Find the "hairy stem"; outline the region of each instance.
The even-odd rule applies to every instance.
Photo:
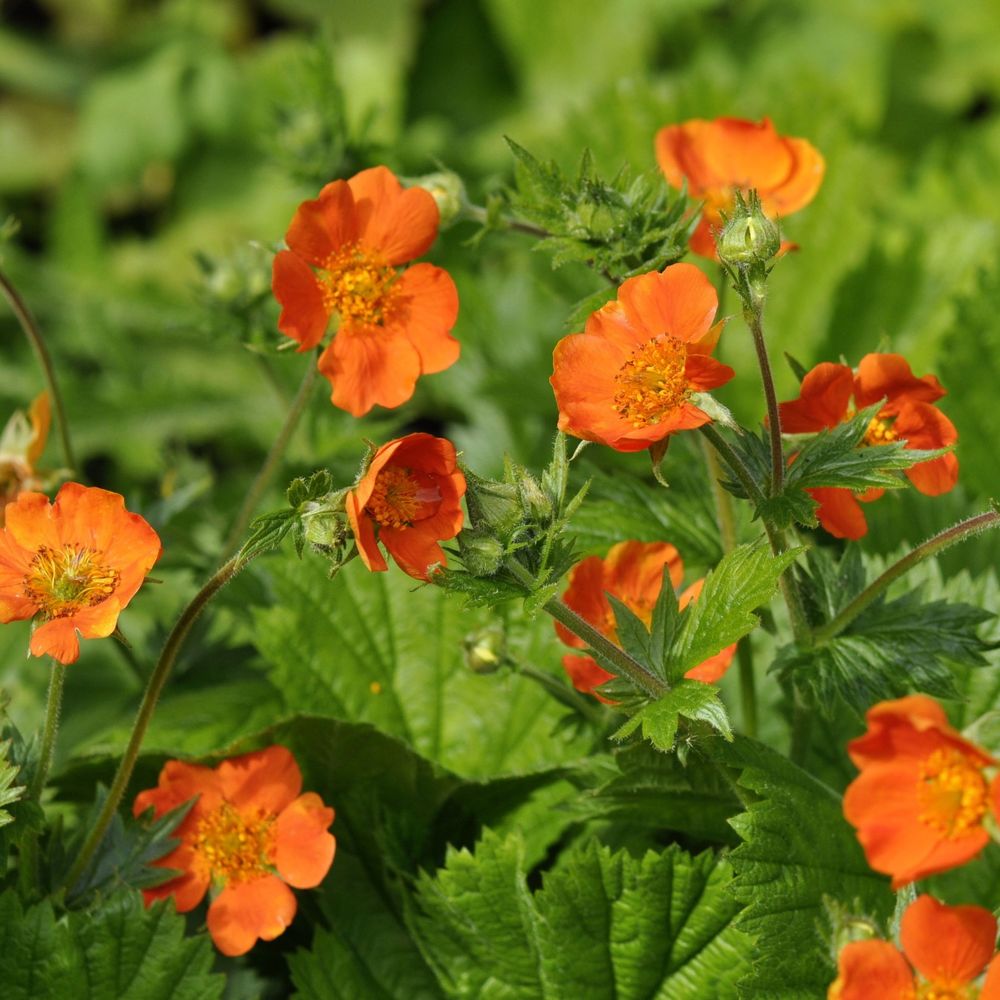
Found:
[[[1000,524],[1000,512],[993,510],[972,517],[956,524],[925,541],[888,568],[840,611],[836,616],[823,626],[816,630],[814,638],[817,644],[829,641],[838,635],[896,580],[922,561],[961,541]]]
[[[66,888],[71,889],[84,873],[102,840],[123,796],[130,779],[147,729],[157,702],[175,661],[195,621],[214,595],[246,566],[252,557],[236,555],[218,570],[187,605],[169,635],[145,690],[128,743],[101,811],[66,879]]]
[[[6,275],[0,272],[0,288],[22,328],[35,354],[43,375],[52,405],[66,467],[72,472],[77,472],[77,466],[71,442],[68,423],[53,364],[41,332],[28,307]]]
[[[40,800],[46,782],[53,757],[60,716],[66,667],[53,659],[51,669],[42,739],[37,767],[29,789],[29,797]]]
[[[659,698],[669,690],[668,685],[609,639],[559,599],[552,598],[542,606],[546,612],[594,650],[616,666],[617,671],[626,676],[651,697]],[[517,581],[529,589],[536,584],[530,573],[515,559],[511,559],[505,564]]]
[[[253,482],[243,502],[224,543],[222,558],[229,559],[237,550],[262,497],[268,488],[279,465],[289,442],[299,423],[308,403],[318,372],[315,359],[311,359],[281,428]]]
[[[780,413],[777,401],[772,371],[769,360],[762,324],[764,301],[763,296],[750,293],[745,300],[744,316],[751,330],[760,370],[767,408],[771,455],[771,481],[770,492],[773,497],[779,494],[783,486],[784,464]]]

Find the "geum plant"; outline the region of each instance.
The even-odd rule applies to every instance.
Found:
[[[221,997],[238,958],[283,935],[298,913],[297,951],[271,945],[283,968],[239,958],[272,983],[291,979],[302,997],[1000,997],[994,916],[970,896],[974,881],[940,874],[973,863],[996,835],[1000,798],[989,716],[961,734],[932,696],[957,697],[956,673],[983,662],[985,610],[933,594],[932,557],[1000,521],[993,509],[958,523],[890,562],[878,562],[850,544],[868,531],[863,505],[910,483],[929,497],[950,491],[958,479],[957,432],[938,404],[946,389],[893,352],[793,366],[802,381],[798,398],[778,401],[763,320],[770,270],[796,265],[776,218],[806,207],[822,183],[824,159],[806,139],[781,137],[770,123],[722,119],[667,125],[654,140],[663,178],[600,180],[587,157],[575,180],[516,146],[516,186],[482,207],[468,203],[456,177],[442,174],[406,186],[384,165],[330,183],[297,210],[272,264],[279,331],[311,356],[286,423],[234,523],[227,552],[169,632],[114,773],[98,760],[95,804],[80,816],[49,781],[66,671],[79,656],[79,640],[109,637],[161,554],[157,533],[115,493],[70,481],[49,501],[52,476],[37,469],[58,384],[43,349],[47,393],[4,432],[0,605],[3,621],[33,619],[30,654],[51,660],[48,706],[40,737],[26,742],[8,724],[0,782],[6,875],[0,901],[5,997],[119,996],[122,982],[143,983],[138,996]],[[306,405],[317,369],[331,382],[333,405],[356,417],[406,403],[419,380],[459,361],[453,330],[461,291],[445,269],[415,260],[432,249],[442,217],[524,234],[556,260],[591,267],[609,286],[577,309],[577,330],[555,343],[551,379],[559,425],[550,465],[536,474],[509,457],[499,479],[469,468],[450,440],[422,430],[371,445],[352,483],[325,469],[290,483],[286,507],[251,521]],[[276,664],[323,676],[342,701],[325,715],[318,688],[264,730],[184,760],[142,750],[155,707],[195,621],[218,591],[252,562],[276,600],[257,617],[257,647]],[[515,674],[562,714],[525,770],[503,773],[502,765],[446,765],[439,727],[433,749],[375,705],[386,684],[423,699],[435,656],[454,663],[455,601],[476,691],[497,687],[476,719],[457,716],[457,746],[499,739],[490,721]],[[682,484],[670,538],[640,514],[645,538],[620,537],[587,555],[579,529],[600,519],[606,538],[631,508],[652,513],[670,480],[711,489],[718,563],[685,586],[685,519],[695,500]],[[380,656],[384,631],[409,603],[411,673],[346,678],[351,637]],[[759,371],[740,371],[716,358],[725,326],[718,295],[729,285],[739,297]],[[762,425],[744,428],[712,393],[734,379],[760,381]],[[566,647],[563,678],[530,659],[552,637],[545,615]],[[601,448],[626,455],[617,478],[580,471]],[[843,744],[858,772],[841,798],[835,758]],[[42,335],[7,279],[2,285],[31,339]],[[371,582],[392,560],[407,578],[400,590]],[[66,467],[75,467],[65,415],[55,406]],[[214,971],[202,923],[222,956]],[[346,637],[340,649],[320,649],[326,635]],[[735,728],[725,699],[736,694],[740,708]]]

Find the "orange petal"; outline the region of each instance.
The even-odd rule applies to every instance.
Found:
[[[568,586],[562,597],[564,602],[591,625],[604,631],[604,626],[611,612],[610,604],[607,599],[604,578],[604,560],[595,555],[584,558],[571,569],[568,578]],[[575,648],[585,648],[586,642],[578,637],[559,622],[555,622],[555,627],[560,639],[565,643]]]
[[[429,568],[436,563],[447,566],[447,557],[433,532],[421,531],[419,521],[415,526],[398,529],[382,527],[379,532],[379,539],[396,562],[408,575],[421,580],[427,580]]]
[[[912,1000],[916,996],[913,973],[902,954],[890,943],[882,940],[867,940],[848,943],[840,952],[838,963],[838,977],[829,989],[828,1000]]]
[[[36,396],[29,409],[29,414],[32,430],[32,437],[26,452],[26,458],[29,464],[34,466],[44,450],[51,423],[51,408],[49,395],[47,391],[43,391]]]
[[[705,337],[711,328],[718,306],[717,294],[711,282],[697,266],[686,263],[678,263],[666,267],[661,273],[651,272],[626,280],[619,289],[618,297],[632,326],[648,332],[648,339],[661,334],[667,334],[685,343],[698,341]]]
[[[416,264],[405,271],[397,282],[394,301],[399,317],[394,323],[418,352],[423,374],[437,373],[450,367],[459,357],[460,345],[449,333],[457,319],[459,305],[458,294],[450,275],[442,269],[428,264]]]
[[[906,957],[930,982],[946,987],[955,987],[967,984],[978,977],[993,955],[997,931],[997,921],[989,911],[977,906],[947,906],[928,895],[921,895],[908,908],[901,919],[900,938]]]
[[[65,665],[76,661],[79,657],[80,648],[76,630],[71,619],[59,618],[45,623],[36,628],[32,633],[29,646],[31,654],[37,657],[48,655]]]
[[[856,540],[868,533],[867,521],[858,500],[850,490],[836,487],[824,487],[806,490],[810,496],[819,503],[816,515],[823,528],[835,537]]]
[[[855,377],[855,397],[859,407],[865,407],[887,397],[888,403],[883,412],[889,414],[895,413],[902,400],[931,403],[947,394],[933,374],[919,378],[914,376],[907,361],[900,354],[874,353],[864,356],[859,363]]]
[[[790,433],[812,433],[836,426],[845,420],[853,391],[854,382],[851,370],[845,365],[823,362],[806,374],[801,383],[799,399],[778,404],[783,432]]]
[[[689,241],[691,251],[710,260],[718,261],[718,254],[713,230],[718,228],[719,222],[704,214]]]
[[[329,314],[324,304],[322,291],[313,273],[303,259],[289,251],[281,251],[275,256],[272,273],[272,291],[282,308],[278,323],[278,330],[300,343],[300,351],[311,349],[320,343],[326,331],[329,321]]]
[[[290,889],[275,876],[267,876],[247,882],[228,884],[210,905],[207,916],[207,927],[216,946],[226,956],[237,956],[247,953],[259,939],[272,940],[284,932],[294,917],[296,910],[296,900]]]
[[[920,733],[937,731],[950,735],[958,735],[952,728],[942,707],[934,699],[922,694],[915,694],[901,698],[879,702],[866,712],[867,733],[847,743],[847,750],[851,759],[858,768],[864,768],[868,763],[890,759],[898,755],[899,748],[892,736],[901,729],[908,729]],[[931,753],[934,747],[928,747],[926,753]]]
[[[383,165],[359,172],[348,181],[353,194],[361,232],[361,244],[381,252],[388,264],[395,266],[413,260],[426,252],[436,237],[439,220],[439,213],[436,202],[430,193],[419,187],[403,189],[394,174]]]
[[[143,890],[144,900],[147,906],[155,900],[173,897],[177,913],[188,913],[200,903],[209,887],[210,881],[207,875],[194,871],[194,857],[192,849],[187,844],[182,844],[168,855],[153,862],[156,867],[182,870],[183,874],[159,885]]]
[[[317,886],[327,874],[335,855],[335,838],[327,831],[334,818],[334,810],[325,806],[319,796],[314,793],[306,793],[287,806],[278,817],[274,827],[275,843],[274,864],[284,881],[296,888],[311,888]]]
[[[388,566],[376,540],[372,519],[365,513],[360,505],[357,491],[351,491],[346,497],[346,509],[348,517],[355,539],[359,556],[368,569],[373,572],[388,571]]]
[[[990,963],[988,967],[984,984],[978,1000],[1000,1000],[1000,955],[996,955]]]
[[[216,770],[224,798],[241,811],[260,812],[277,815],[300,794],[302,783],[301,772],[291,752],[285,746],[276,745],[223,761]]]
[[[898,415],[893,427],[900,438],[905,439],[909,448],[930,450],[956,444],[959,435],[951,421],[936,407],[931,404],[906,400],[898,407]],[[957,482],[959,467],[958,459],[952,452],[938,458],[920,463],[905,470],[905,474],[919,491],[926,495],[935,496],[950,491]]]
[[[604,588],[632,608],[652,608],[660,594],[664,567],[669,567],[669,576],[673,587],[679,586],[683,578],[683,562],[676,547],[667,542],[651,542],[628,541],[619,543],[612,547],[604,561]]]
[[[737,644],[734,643],[705,660],[685,673],[686,678],[707,683],[715,683],[725,675],[731,665],[737,650]]]
[[[52,510],[48,497],[41,493],[33,492],[21,492],[14,501],[5,507],[5,531],[10,539],[33,555],[42,547],[57,548],[62,544],[57,524],[52,517]]]
[[[597,693],[595,689],[608,681],[613,679],[614,675],[603,669],[590,657],[567,655],[562,658],[562,664],[575,689],[587,694],[593,694],[601,700],[609,703]]]
[[[779,188],[792,175],[795,164],[793,152],[775,130],[770,120],[766,118],[759,122],[727,117],[717,119],[698,136],[701,158],[713,176],[724,180],[726,185],[744,190],[754,188],[763,193]]]
[[[697,391],[706,391],[720,387],[735,377],[735,371],[730,367],[707,355],[688,353],[685,363],[685,377],[691,388]]]
[[[816,148],[806,140],[798,138],[786,138],[784,142],[791,155],[792,163],[788,174],[779,185],[762,194],[762,206],[767,214],[782,216],[792,214],[810,203],[818,191],[825,173],[825,160]],[[793,243],[790,248],[798,249]]]
[[[616,349],[623,362],[638,348],[650,340],[648,331],[634,327],[622,304],[616,299],[608,302],[589,316],[585,325],[584,334],[605,340]]]
[[[320,357],[318,368],[332,382],[332,403],[356,417],[364,416],[375,404],[388,408],[398,407],[411,398],[421,371],[420,356],[406,337],[389,335],[385,329],[355,329],[344,325]]]
[[[340,179],[327,185],[322,189],[318,198],[302,202],[297,209],[285,237],[287,245],[295,254],[317,267],[322,267],[333,252],[356,241],[359,235],[353,196],[349,185]]]

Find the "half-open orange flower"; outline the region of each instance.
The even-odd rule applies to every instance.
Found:
[[[162,769],[157,787],[138,794],[132,810],[137,817],[152,806],[155,818],[191,800],[196,800],[173,835],[181,841],[174,850],[153,864],[182,872],[178,876],[143,892],[146,903],[172,895],[178,912],[192,911],[211,888],[213,895],[207,914],[207,927],[219,951],[231,956],[247,953],[258,939],[273,940],[291,923],[296,911],[296,899],[289,886],[305,889],[317,886],[328,872],[335,854],[335,838],[328,831],[335,814],[315,793],[301,794],[302,775],[293,755],[282,745],[225,760],[216,769],[170,760]]]
[[[828,990],[828,1000],[971,1000],[1000,1000],[1000,962],[994,954],[998,922],[990,912],[978,906],[946,906],[930,896],[921,895],[908,907],[902,918],[900,928],[901,951],[887,941],[874,939],[848,943],[840,952],[837,978]],[[985,969],[986,977],[981,990],[975,984]]]
[[[316,199],[301,203],[286,234],[287,250],[279,252],[274,259],[272,289],[282,308],[278,329],[300,343],[300,352],[318,346],[333,315],[340,319],[336,335],[320,356],[319,369],[332,383],[332,403],[358,417],[376,405],[398,407],[412,396],[418,376],[448,369],[459,357],[459,344],[449,335],[458,315],[458,295],[449,273],[424,262],[400,271],[398,267],[426,253],[436,236],[440,214],[432,194],[418,187],[404,189],[391,171],[381,166],[362,171],[347,181],[337,180],[325,186]]]
[[[872,869],[891,875],[894,890],[917,879],[963,864],[979,853],[990,838],[983,824],[991,810],[997,816],[1000,779],[989,780],[985,771],[997,764],[990,755],[952,729],[941,706],[924,694],[876,704],[867,714],[868,733],[848,743],[848,754],[861,772],[844,793],[844,815],[854,827]]]
[[[23,492],[6,507],[6,523],[0,535],[0,622],[37,618],[29,649],[34,656],[50,655],[63,664],[75,661],[79,655],[78,632],[83,638],[106,637],[115,630],[120,613],[135,594],[162,551],[157,534],[141,516],[126,511],[122,495],[69,482],[61,488],[53,504],[41,493]]]
[[[723,323],[713,324],[718,305],[717,293],[705,275],[694,264],[680,263],[626,280],[619,289],[617,298],[589,316],[583,333],[572,334],[559,341],[553,353],[554,371],[550,379],[559,411],[559,428],[577,437],[607,445],[622,452],[640,451],[680,430],[696,428],[712,420],[698,405],[696,394],[722,386],[734,376],[734,370],[710,357],[718,340]]]
[[[824,362],[815,367],[803,377],[799,398],[779,405],[782,428],[787,433],[815,433],[850,419],[858,409],[886,400],[866,432],[864,446],[877,446],[904,439],[907,449],[939,449],[956,443],[959,434],[952,423],[933,403],[947,393],[933,375],[914,376],[907,361],[898,354],[867,354],[854,372],[846,365]],[[867,521],[858,501],[870,502],[884,495],[882,489],[872,489],[856,494],[845,488],[827,487],[807,491],[820,504],[816,515],[824,528],[838,538],[858,539],[867,533]],[[905,475],[922,494],[935,496],[952,490],[958,479],[958,460],[952,452],[905,469]]]
[[[672,586],[679,587],[683,578],[683,562],[676,548],[671,544],[662,542],[648,543],[628,541],[613,545],[605,558],[590,556],[579,562],[569,573],[569,585],[562,598],[566,604],[613,642],[618,642],[614,613],[607,595],[613,595],[648,625],[661,590],[664,568],[668,569]],[[607,701],[595,689],[614,677],[588,656],[568,655],[563,657],[563,666],[576,689]],[[737,647],[733,644],[687,672],[686,677],[708,683],[720,680],[731,663]],[[575,649],[586,648],[586,643],[557,622],[555,628],[561,640]],[[699,596],[704,580],[697,580],[678,597],[681,609]]]
[[[23,491],[44,491],[57,480],[58,474],[41,472],[37,467],[37,462],[45,448],[51,421],[51,407],[48,393],[43,391],[33,400],[27,415],[18,410],[11,416],[0,435],[0,528],[4,523],[4,508]]]
[[[723,117],[711,121],[698,119],[660,129],[655,138],[656,158],[668,182],[677,189],[686,184],[690,196],[704,201],[700,222],[690,241],[691,250],[714,260],[717,256],[712,229],[722,226],[722,213],[732,210],[736,191],[746,194],[751,188],[757,190],[764,212],[770,216],[785,216],[805,207],[814,197],[823,179],[825,163],[820,153],[805,139],[779,136],[767,117],[758,123],[742,119]]]
[[[460,501],[466,490],[466,479],[458,468],[455,447],[447,440],[424,433],[416,433],[389,442],[378,449],[361,479],[346,497],[346,509],[360,556],[370,571],[386,571],[387,564],[378,546],[380,541],[405,573],[425,581],[433,564],[446,565],[447,558],[438,542],[456,537],[463,526],[463,516]]]

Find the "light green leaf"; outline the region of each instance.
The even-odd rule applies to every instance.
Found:
[[[612,737],[616,739],[624,739],[641,725],[643,737],[650,740],[662,752],[670,752],[675,744],[680,717],[706,722],[728,739],[732,740],[732,733],[727,714],[716,687],[696,680],[682,680],[664,696],[640,709]]]

